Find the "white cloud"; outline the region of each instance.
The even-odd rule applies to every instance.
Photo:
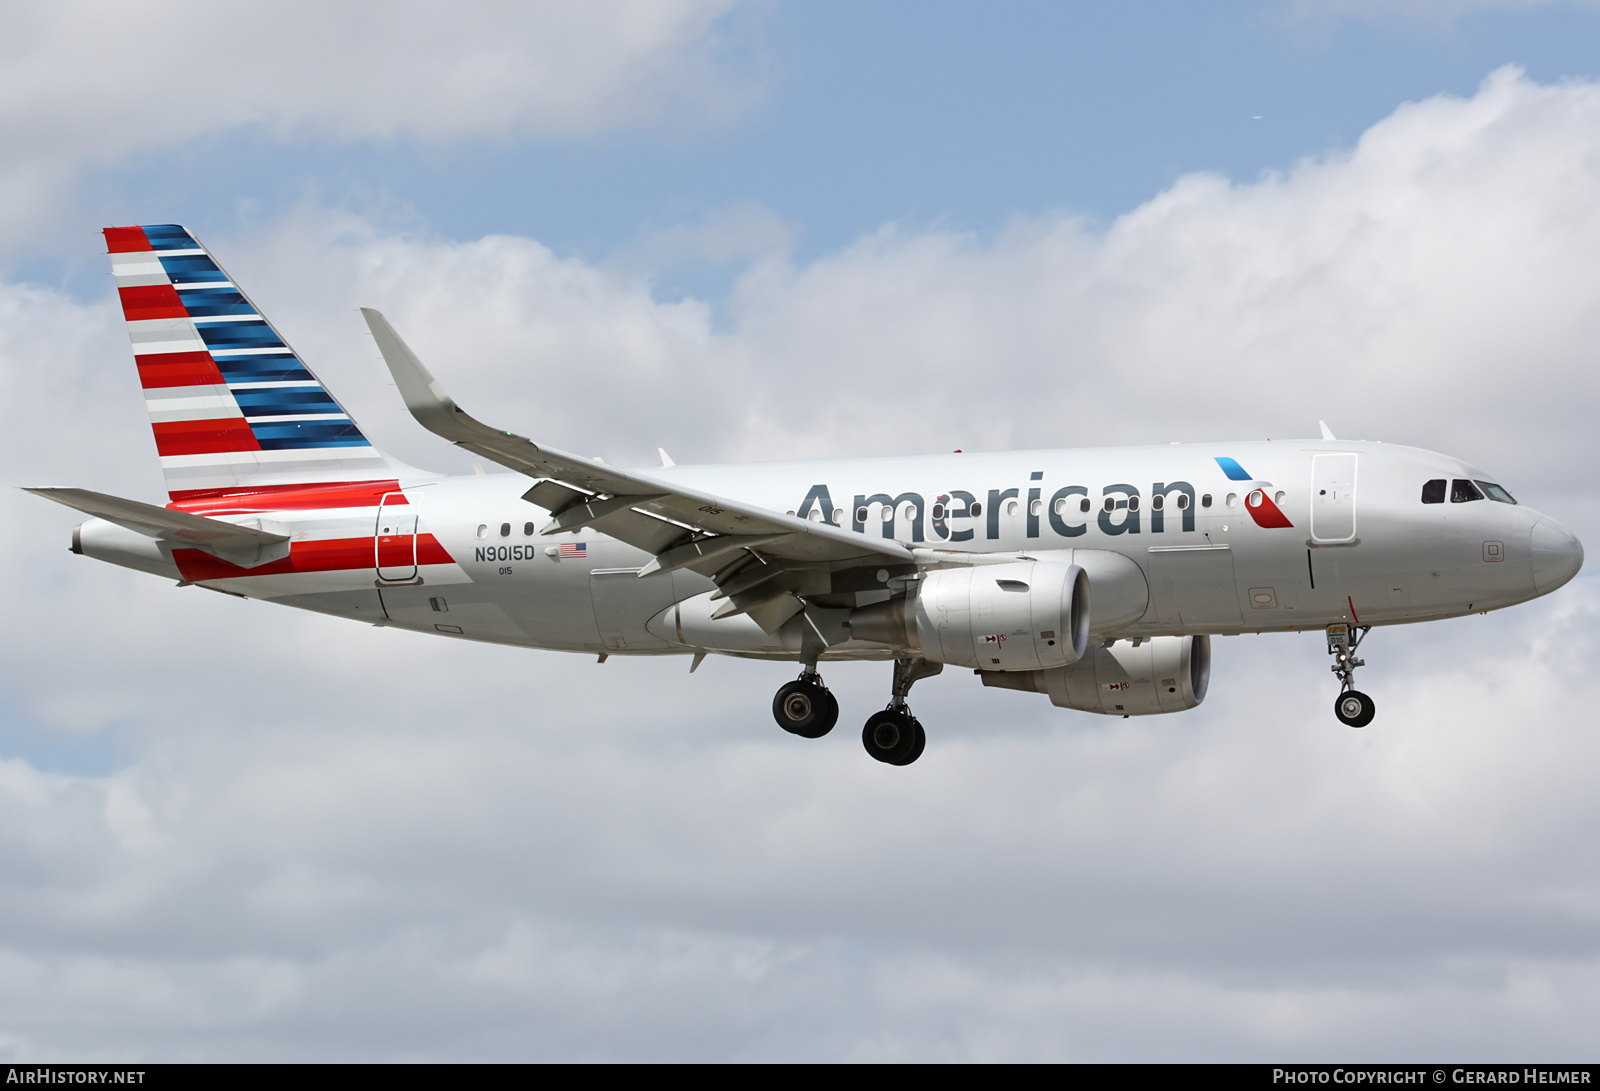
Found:
[[[1580,487],[1599,453],[1585,407],[1598,396],[1591,346],[1600,342],[1600,86],[1538,86],[1507,68],[1470,99],[1442,97],[1405,106],[1367,132],[1356,147],[1249,185],[1194,174],[1097,234],[1070,216],[1019,220],[995,242],[893,226],[803,267],[793,264],[775,227],[739,237],[770,240],[714,319],[706,302],[652,299],[647,270],[632,278],[556,254],[531,240],[498,235],[462,244],[377,228],[360,216],[310,210],[251,237],[208,240],[299,344],[391,446],[413,435],[349,306],[382,308],[468,408],[567,448],[647,463],[662,442],[682,461],[1314,435],[1318,418],[1342,434],[1444,450],[1481,464],[1539,505]],[[744,212],[728,222],[761,225]]]
[[[1362,685],[1378,697],[1379,719],[1361,734],[1338,727],[1317,636],[1220,640],[1208,704],[1180,717],[1112,722],[1059,712],[1032,695],[980,689],[958,671],[918,684],[931,746],[909,771],[876,766],[859,751],[851,724],[885,699],[884,667],[830,669],[845,723],[815,744],[781,735],[766,714],[784,665],[580,659],[431,641],[169,586],[65,554],[66,514],[12,493],[0,559],[19,573],[1,646],[11,718],[0,760],[0,1056],[146,1057],[1349,1058],[1589,1056],[1600,1024],[1600,860],[1594,844],[1600,585],[1588,578],[1515,612],[1375,632]],[[1020,221],[995,243],[894,227],[809,265],[795,266],[772,231],[718,325],[704,302],[659,303],[646,284],[509,236],[458,243],[311,206],[262,232],[207,240],[381,441],[424,464],[441,455],[404,417],[352,307],[383,307],[469,410],[584,453],[645,460],[663,442],[681,459],[1303,434],[1324,416],[1340,431],[1442,448],[1482,462],[1591,537],[1586,498],[1600,253],[1600,88],[1538,86],[1503,72],[1471,99],[1435,99],[1400,109],[1349,151],[1249,186],[1193,176],[1096,235],[1068,217]],[[154,462],[112,305],[14,285],[0,290],[0,457],[17,484],[46,479],[154,498]],[[113,776],[71,766],[120,748]]]
[[[60,201],[85,171],[246,127],[260,127],[279,140],[382,141],[405,138],[427,141],[583,137],[647,121],[670,132],[697,129],[741,113],[759,93],[760,75],[749,57],[749,8],[738,0],[549,0],[539,3],[466,0],[462,2],[214,4],[177,0],[132,5],[96,0],[10,4],[0,59],[0,139],[8,151],[0,175],[0,238],[26,230]]]

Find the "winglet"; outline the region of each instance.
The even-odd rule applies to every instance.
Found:
[[[466,416],[381,313],[371,308],[360,309],[409,411],[423,426],[447,439],[460,440],[462,431],[457,416]]]
[[[1337,439],[1324,421],[1319,420],[1318,422],[1321,433],[1321,438],[1325,441],[1332,441]]]

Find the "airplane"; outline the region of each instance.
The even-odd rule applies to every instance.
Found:
[[[443,637],[597,655],[691,655],[691,673],[708,654],[796,662],[801,670],[773,698],[775,721],[796,737],[826,736],[841,713],[819,670],[825,662],[891,660],[890,700],[864,723],[863,748],[881,763],[909,766],[923,753],[927,734],[907,703],[912,684],[951,666],[973,670],[983,685],[1043,694],[1057,707],[1122,717],[1192,710],[1206,698],[1214,634],[1322,631],[1338,684],[1335,717],[1357,729],[1374,719],[1375,701],[1354,687],[1358,647],[1372,628],[1499,610],[1555,591],[1581,569],[1583,546],[1560,522],[1520,504],[1491,475],[1455,458],[1402,445],[1337,440],[1324,423],[1318,440],[1229,442],[692,466],[621,469],[484,424],[459,407],[379,311],[362,314],[411,415],[427,430],[514,473],[448,476],[413,468],[380,451],[202,244],[177,224],[106,228],[104,233],[169,495],[163,506],[70,487],[28,489],[91,516],[72,530],[72,552],[215,591]]]

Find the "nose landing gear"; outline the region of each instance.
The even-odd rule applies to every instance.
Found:
[[[1336,716],[1342,723],[1354,728],[1366,727],[1375,716],[1375,703],[1372,698],[1354,688],[1353,675],[1356,668],[1365,665],[1363,660],[1353,655],[1370,630],[1371,626],[1362,626],[1355,632],[1346,623],[1327,626],[1328,653],[1336,658],[1331,668],[1341,682],[1341,691],[1336,699],[1334,708]]]
[[[863,729],[862,740],[867,753],[878,761],[894,765],[909,765],[920,757],[926,745],[925,731],[907,707],[906,698],[912,685],[919,679],[936,675],[942,671],[943,664],[930,662],[919,657],[896,660],[891,703],[889,707],[870,716]]]

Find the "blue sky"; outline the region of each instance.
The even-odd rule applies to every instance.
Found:
[[[97,232],[107,224],[180,221],[205,239],[380,445],[415,465],[466,471],[468,459],[419,430],[400,406],[354,308],[380,306],[462,403],[505,427],[622,464],[653,462],[658,443],[682,463],[1313,435],[1316,428],[1460,454],[1595,543],[1600,311],[1600,11],[1593,3],[872,4],[657,0],[418,3],[139,6],[63,0],[19,6],[0,72],[0,462],[7,485],[64,484],[154,501],[161,482]],[[1337,727],[1320,636],[1219,639],[1207,702],[1179,716],[1107,723],[949,672],[918,685],[931,743],[909,778],[866,760],[846,729],[803,747],[766,716],[789,664],[578,657],[440,642],[171,585],[67,554],[72,515],[10,488],[0,492],[15,622],[0,638],[0,1059],[615,1059],[1112,1060],[1591,1059],[1600,1040],[1600,775],[1599,586],[1587,573],[1553,596],[1506,612],[1373,633],[1362,680],[1381,710],[1364,733]],[[829,669],[849,721],[884,701],[886,669],[861,663]]]
[[[600,260],[637,236],[754,201],[793,226],[798,256],[815,257],[893,221],[991,233],[1013,216],[1065,211],[1108,222],[1192,171],[1215,171],[1243,182],[1349,146],[1398,104],[1442,93],[1468,95],[1498,66],[1515,63],[1543,83],[1593,76],[1600,11],[1566,3],[1472,10],[1345,16],[1274,3],[1002,4],[984,13],[950,2],[853,4],[824,2],[735,11],[722,22],[731,66],[749,78],[751,100],[731,118],[545,140],[284,140],[255,125],[139,156],[93,175],[81,216],[148,218],[153,207],[203,229],[247,215],[269,215],[314,193],[324,200],[394,198],[449,239],[510,232],[535,237],[558,251]]]

